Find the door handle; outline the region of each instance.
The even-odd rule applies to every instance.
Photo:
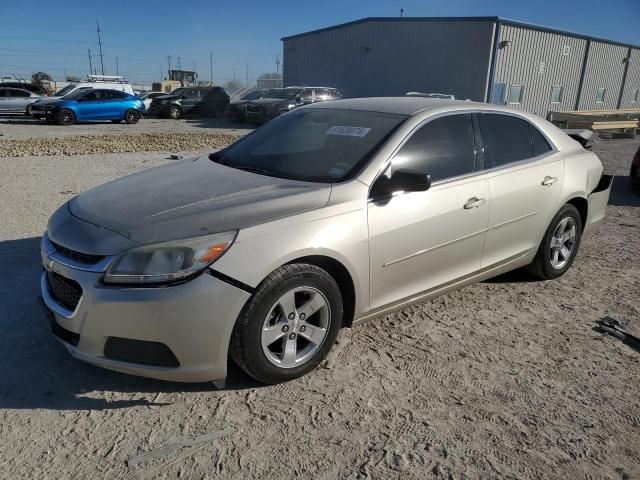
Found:
[[[545,177],[542,182],[542,185],[545,186],[550,186],[554,184],[558,179],[557,177],[545,176]]]
[[[483,198],[472,197],[464,204],[464,209],[473,209],[477,208],[482,205],[485,201],[485,199]]]

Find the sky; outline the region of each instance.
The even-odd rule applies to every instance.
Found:
[[[0,75],[21,74],[26,78],[36,71],[45,71],[60,81],[68,74],[84,78],[89,71],[89,48],[94,66],[101,73],[96,26],[96,19],[100,23],[105,74],[114,75],[117,71],[133,82],[149,84],[167,76],[169,55],[172,68],[177,68],[179,57],[181,68],[191,69],[195,66],[201,80],[210,80],[210,51],[213,56],[213,82],[223,84],[235,78],[244,82],[248,74],[251,83],[260,74],[276,71],[276,60],[282,61],[282,37],[368,17],[383,16],[398,16],[403,7],[407,16],[497,16],[640,45],[640,0],[327,0],[215,1],[188,0],[122,1],[66,0],[62,2],[35,0],[24,2],[0,0]]]

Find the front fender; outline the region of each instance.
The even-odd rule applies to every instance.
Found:
[[[212,265],[213,269],[254,288],[274,270],[301,257],[312,256],[325,256],[340,262],[351,275],[356,293],[356,314],[366,310],[369,304],[369,266],[368,233],[365,209],[358,209],[348,212],[323,218],[304,221],[305,214],[301,215],[298,222],[292,224],[291,217],[271,222],[267,224],[241,230],[235,243],[223,257]]]

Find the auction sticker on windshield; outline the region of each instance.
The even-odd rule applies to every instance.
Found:
[[[327,130],[326,135],[339,135],[344,136],[363,137],[367,135],[371,130],[371,128],[362,127],[344,126],[333,126]]]

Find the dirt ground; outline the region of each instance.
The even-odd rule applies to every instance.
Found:
[[[329,362],[306,377],[280,386],[262,387],[233,369],[226,388],[218,391],[209,384],[186,385],[155,381],[106,371],[73,360],[51,335],[39,300],[39,238],[51,213],[72,195],[113,178],[169,161],[167,152],[157,153],[0,158],[0,409],[0,478],[219,478],[255,479],[320,478],[421,479],[502,478],[625,479],[640,478],[640,352],[592,329],[597,320],[610,316],[640,335],[640,196],[629,189],[627,174],[638,140],[599,140],[594,148],[609,171],[617,175],[605,225],[583,244],[573,268],[559,280],[540,283],[517,271],[343,331]],[[217,439],[200,437],[231,427],[234,432]],[[166,447],[146,462],[132,457]],[[13,131],[12,138],[25,138]]]

